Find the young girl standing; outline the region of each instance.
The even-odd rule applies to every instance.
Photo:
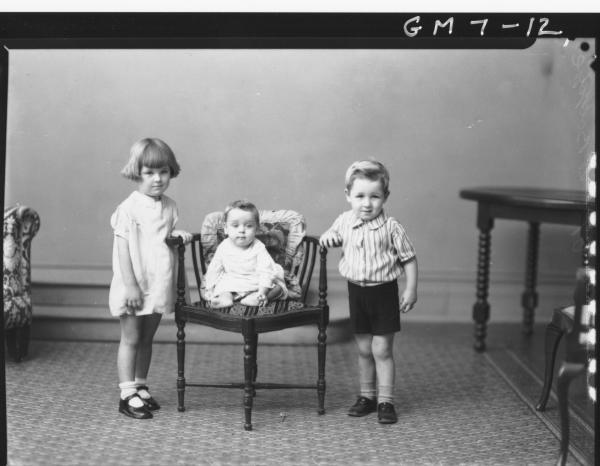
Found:
[[[174,229],[178,219],[177,206],[173,200],[164,195],[172,178],[179,174],[180,168],[170,147],[160,139],[146,138],[135,143],[131,148],[129,161],[120,174],[137,183],[137,189],[119,205],[111,217],[111,225],[114,231],[114,239],[112,260],[113,274],[109,296],[109,307],[112,315],[120,318],[121,334],[117,360],[120,394],[119,412],[136,419],[146,419],[154,417],[151,412],[160,408],[148,390],[147,376],[151,360],[153,339],[163,313],[172,312],[174,301],[174,254],[166,244],[165,239],[169,236],[181,236],[186,243],[191,240],[191,233]]]

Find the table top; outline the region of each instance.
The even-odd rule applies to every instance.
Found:
[[[555,209],[581,211],[585,211],[586,207],[586,194],[584,190],[570,190],[546,188],[512,187],[502,186],[484,186],[480,187],[467,188],[460,190],[460,198],[477,201],[500,203],[505,205],[509,205],[547,209]]]

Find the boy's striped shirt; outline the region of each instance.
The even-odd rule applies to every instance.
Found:
[[[339,272],[350,281],[363,286],[369,286],[393,281],[403,275],[403,264],[415,257],[415,250],[402,225],[392,217],[388,217],[382,210],[379,216],[366,222],[356,217],[351,210],[341,214],[334,222],[330,230],[338,233],[342,239],[342,255],[339,265]]]

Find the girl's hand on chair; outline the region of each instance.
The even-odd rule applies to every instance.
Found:
[[[417,296],[416,291],[409,289],[405,289],[400,298],[400,311],[403,313],[409,312],[414,306],[417,301]]]
[[[125,306],[127,307],[131,314],[135,315],[136,311],[141,309],[143,306],[143,295],[138,285],[132,285],[130,286],[126,286],[125,293]]]
[[[173,230],[171,234],[173,236],[178,236],[182,238],[185,245],[191,242],[192,240],[193,235],[190,233],[186,231],[182,230]]]

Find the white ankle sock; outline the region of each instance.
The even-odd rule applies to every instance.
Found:
[[[121,395],[120,396],[123,400],[132,395],[137,393],[137,387],[134,381],[125,382],[119,383],[119,387],[121,391]],[[133,407],[138,408],[143,406],[143,402],[137,397],[133,397],[133,398],[129,400],[128,404]]]
[[[140,390],[139,387],[142,386],[147,386],[147,379],[137,378],[135,380],[138,395],[143,399],[147,399],[151,398],[151,396],[149,392],[145,389]]]

